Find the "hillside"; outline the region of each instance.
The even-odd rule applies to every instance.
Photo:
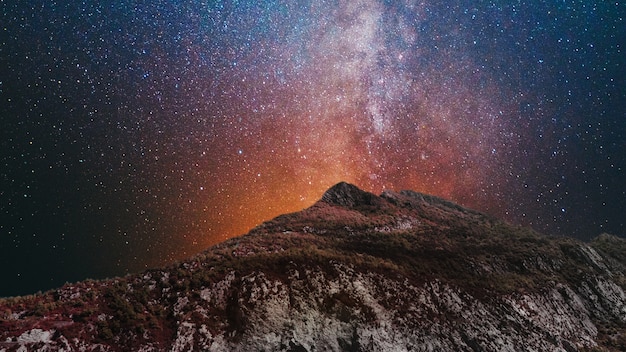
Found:
[[[244,236],[227,241],[177,265],[110,280],[80,282],[38,295],[0,300],[0,351],[7,351],[331,351],[547,351],[626,350],[626,241],[605,233],[587,244],[568,238],[552,238],[501,221],[441,199],[411,191],[387,192],[377,196],[342,182],[329,189],[315,205],[300,212],[283,215],[261,225]]]

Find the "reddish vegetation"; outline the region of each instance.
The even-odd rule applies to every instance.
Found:
[[[259,308],[254,299],[245,278],[259,274],[269,282],[286,283],[294,280],[294,273],[321,272],[329,281],[345,274],[337,267],[348,268],[352,272],[388,278],[408,287],[453,287],[464,295],[480,298],[481,304],[489,305],[513,297],[533,297],[561,287],[588,287],[602,280],[611,280],[621,291],[626,289],[624,274],[626,247],[624,240],[608,235],[600,236],[588,246],[571,239],[546,237],[527,229],[513,226],[438,198],[408,191],[387,192],[379,197],[342,183],[330,189],[318,203],[300,212],[280,216],[253,229],[248,235],[222,243],[186,261],[170,267],[112,280],[80,282],[38,295],[0,300],[0,350],[13,351],[25,343],[17,338],[34,329],[55,332],[50,338],[57,347],[64,341],[73,349],[81,343],[110,350],[136,349],[147,344],[158,350],[170,349],[183,330],[182,322],[205,327],[211,336],[225,336],[229,343],[239,343],[253,323],[249,312]],[[321,299],[320,310],[342,321],[371,322],[377,318],[373,307],[365,303],[365,298],[340,290]],[[611,351],[626,347],[626,318],[622,315],[602,316],[598,313],[593,319],[598,331],[596,342]],[[412,298],[375,286],[380,307],[392,311],[406,311]],[[433,321],[444,321],[451,317],[434,311],[427,316]],[[466,345],[489,346],[486,342],[462,338]],[[354,335],[341,346],[357,346],[359,337]],[[300,298],[292,296],[290,306],[299,307]],[[420,322],[397,322],[406,325],[418,329]],[[314,285],[305,280],[303,285],[312,285],[306,290],[315,291]]]

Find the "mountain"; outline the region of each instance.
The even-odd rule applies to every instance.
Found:
[[[626,351],[626,241],[605,233],[587,244],[570,238],[549,237],[506,223],[439,198],[411,191],[385,192],[378,196],[341,182],[328,190],[316,204],[300,212],[282,215],[255,228],[246,235],[226,241],[186,261],[171,266],[121,278],[75,283],[38,295],[0,300],[0,351],[438,351]]]

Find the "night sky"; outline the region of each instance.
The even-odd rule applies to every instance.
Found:
[[[126,274],[184,259],[214,244],[247,231],[264,220],[312,205],[331,185],[344,180],[372,192],[407,189],[434,194],[548,234],[588,239],[604,232],[626,237],[626,1],[394,1],[372,0],[177,1],[167,0],[123,1],[6,1],[0,2],[0,296],[31,293],[79,280]]]

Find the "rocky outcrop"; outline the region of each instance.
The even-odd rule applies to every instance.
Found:
[[[328,190],[317,204],[301,212],[280,216],[252,230],[248,235],[222,243],[189,260],[170,267],[112,280],[82,282],[39,295],[0,301],[0,351],[118,351],[127,350],[152,351],[535,351],[622,350],[626,349],[625,240],[605,234],[588,244],[565,238],[552,238],[510,225],[442,199],[410,191],[386,192],[379,197],[343,182]]]

